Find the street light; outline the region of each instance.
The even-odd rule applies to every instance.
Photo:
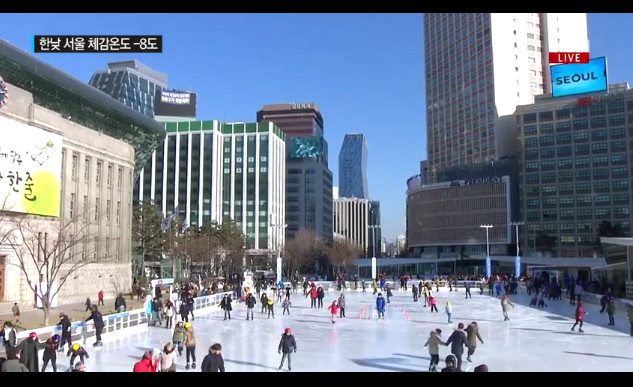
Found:
[[[510,223],[511,226],[515,226],[516,234],[516,247],[515,268],[515,277],[518,279],[520,275],[521,269],[520,271],[521,265],[520,251],[519,234],[519,226],[525,225],[525,221],[520,221],[518,222],[514,222]]]
[[[274,244],[277,251],[277,258],[276,262],[277,266],[276,268],[277,280],[276,285],[282,280],[282,267],[281,248],[282,244],[279,241],[279,232],[275,232],[275,242]],[[273,214],[270,214],[270,220],[269,227],[272,229],[280,229],[282,233],[288,225],[286,224],[279,224],[273,223]]]
[[[494,226],[489,224],[483,224],[485,225],[480,225],[480,228],[484,228],[486,231],[486,244],[487,252],[485,264],[486,274],[487,278],[491,276],[491,260],[490,255],[489,234],[489,230]]]
[[[376,252],[376,243],[375,232],[376,228],[380,228],[382,226],[378,225],[369,225],[368,228],[372,229],[372,239],[373,255],[371,259],[372,259],[372,279],[378,278],[377,277],[377,264],[375,250]]]

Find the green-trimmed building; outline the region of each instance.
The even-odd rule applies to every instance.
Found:
[[[173,214],[175,209],[190,227],[196,228],[212,221],[220,222],[228,217],[234,220],[242,229],[247,239],[247,248],[253,250],[273,250],[283,244],[284,233],[283,228],[275,227],[275,223],[283,223],[285,218],[285,135],[274,123],[223,123],[215,121],[165,122],[167,137],[154,153],[143,169],[135,187],[135,199],[141,201],[152,201],[161,207],[165,215]]]

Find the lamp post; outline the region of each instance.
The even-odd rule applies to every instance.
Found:
[[[282,245],[279,241],[279,232],[284,232],[285,228],[287,228],[288,224],[279,224],[273,223],[273,214],[270,215],[270,223],[269,225],[272,230],[278,229],[282,230],[274,233],[275,237],[276,236],[274,245],[277,251],[276,268],[276,284],[282,281],[282,264],[281,251]]]
[[[486,231],[486,252],[487,252],[485,264],[486,276],[489,277],[491,276],[491,262],[490,253],[489,234],[489,230],[494,226],[489,224],[483,224],[485,225],[480,225],[480,228],[484,228]]]
[[[520,277],[521,269],[520,247],[519,238],[519,226],[525,225],[525,221],[520,221],[518,222],[514,222],[510,223],[511,226],[515,226],[516,238],[516,247],[515,268],[515,276],[517,279]]]
[[[375,232],[376,228],[380,228],[380,226],[378,225],[369,225],[368,228],[372,229],[372,240],[373,254],[371,260],[372,258],[372,279],[378,278],[377,277],[377,266],[376,253],[375,255],[376,249],[376,243]]]

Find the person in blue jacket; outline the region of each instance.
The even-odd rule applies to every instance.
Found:
[[[385,300],[382,295],[382,293],[379,293],[376,299],[376,308],[378,312],[378,319],[382,318],[383,320],[384,318],[386,304]]]

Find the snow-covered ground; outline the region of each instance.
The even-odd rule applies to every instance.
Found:
[[[551,301],[544,311],[528,306],[529,297],[523,293],[510,297],[517,307],[510,311],[510,322],[503,322],[499,299],[479,294],[478,289],[473,289],[473,299],[464,299],[463,289],[458,294],[442,290],[437,294],[440,314],[433,313],[420,302],[414,303],[410,291],[405,293],[395,292],[386,314],[387,320],[376,321],[372,312],[375,298],[369,290],[365,293],[346,292],[346,317],[332,324],[327,306],[338,296],[338,292],[326,293],[324,309],[310,309],[308,300],[299,293],[292,295],[291,315],[282,316],[280,304],[275,305],[276,319],[270,319],[260,313],[261,305],[255,305],[255,321],[246,321],[244,307],[237,307],[232,313],[232,321],[223,321],[222,312],[198,316],[193,323],[197,340],[197,369],[213,343],[221,342],[227,372],[250,371],[277,371],[280,359],[276,349],[285,327],[292,327],[299,349],[293,356],[293,371],[357,371],[361,372],[400,371],[427,372],[430,357],[424,345],[431,330],[439,328],[443,331],[442,338],[446,340],[457,323],[477,321],[485,344],[478,346],[470,371],[479,364],[487,364],[490,371],[630,371],[633,367],[633,339],[629,335],[629,323],[624,309],[616,311],[616,327],[607,327],[607,317],[598,313],[598,307],[588,305],[584,333],[570,332],[575,308],[566,301]],[[147,333],[108,342],[94,350],[89,342],[87,346],[91,356],[87,361],[87,371],[130,371],[145,349],[160,348],[171,339],[171,332],[163,328],[150,328]],[[453,325],[448,325],[443,307],[449,299],[453,306]],[[178,372],[185,372],[185,356],[178,358]],[[442,347],[440,357],[441,368],[450,348]],[[62,371],[67,365],[68,358],[61,356],[58,362]],[[369,311],[363,319],[359,319],[363,305]]]

